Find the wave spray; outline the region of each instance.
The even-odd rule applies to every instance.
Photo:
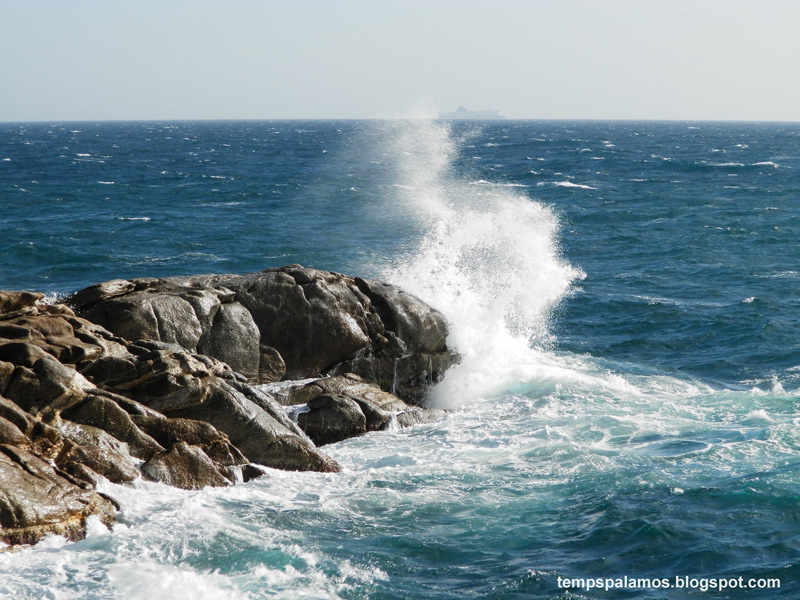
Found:
[[[453,170],[461,147],[467,144],[470,134],[458,139],[446,122],[410,121],[396,125],[392,133],[399,183],[395,186],[407,218],[414,220],[423,233],[418,246],[382,275],[442,311],[451,323],[448,344],[461,355],[461,361],[432,392],[429,404],[442,407],[456,407],[503,392],[512,381],[528,381],[551,341],[547,325],[556,304],[570,292],[573,282],[584,275],[560,256],[557,240],[559,225],[556,215],[547,207],[530,199],[513,184],[491,183],[484,180],[470,181]]]

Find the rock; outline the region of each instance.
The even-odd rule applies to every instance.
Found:
[[[250,314],[242,305],[234,302],[219,306],[210,325],[203,333],[197,344],[197,352],[214,357],[226,363],[233,369],[252,379],[258,379],[260,366],[262,358],[259,341],[260,337],[259,331]]]
[[[437,421],[445,417],[448,411],[441,409],[420,409],[417,407],[411,407],[411,409],[396,415],[397,426],[403,428],[421,424],[425,424]]]
[[[252,461],[269,467],[293,470],[339,471],[339,465],[319,452],[301,430],[288,420],[275,402],[250,386],[240,382],[219,378],[213,373],[222,373],[221,363],[212,364],[211,368],[196,355],[191,355],[178,347],[160,348],[135,357],[135,377],[132,370],[128,381],[118,373],[107,387],[134,396],[142,403],[169,417],[204,421],[226,435],[235,448],[230,448],[222,454],[237,460],[243,454]],[[99,415],[87,416],[87,408],[75,408],[67,414],[66,418],[93,425],[109,431]],[[145,430],[164,433],[166,427],[175,433],[176,427],[151,420],[147,422],[139,419]],[[136,440],[123,437],[131,434],[127,423],[123,430],[116,429],[112,434],[133,444],[132,451],[142,452]],[[182,441],[200,444],[205,443],[191,437]],[[87,376],[97,375],[98,371],[86,369]],[[153,452],[146,455],[134,454],[147,460]],[[184,429],[180,435],[189,436],[189,431]],[[90,407],[92,412],[97,412],[97,407]],[[167,443],[173,443],[176,439],[169,439]]]
[[[15,446],[24,447],[29,445],[28,437],[21,431],[17,425],[1,416],[0,417],[0,444],[5,444]]]
[[[312,408],[318,399],[325,396],[340,397],[355,402],[365,419],[366,432],[386,429],[392,426],[405,427],[437,421],[446,415],[447,411],[436,409],[425,409],[415,406],[410,406],[395,396],[382,390],[376,385],[366,381],[354,373],[323,378],[291,387],[284,384],[280,396],[281,402],[286,405],[307,405],[310,411],[298,413],[298,423],[318,445],[335,441],[361,433],[353,429],[351,434],[344,434],[346,427],[339,424],[336,419],[341,418],[332,416],[335,411],[328,400],[324,411]],[[339,439],[322,442],[317,437],[317,423],[323,415],[329,419],[328,426],[341,432]],[[313,415],[318,411],[318,416]]]
[[[42,293],[26,292],[20,292],[0,291],[0,314],[7,314],[15,312],[28,307],[35,307],[44,297]]]
[[[417,403],[455,358],[445,345],[446,323],[438,312],[392,285],[294,265],[246,275],[208,275],[159,279],[112,280],[83,289],[69,299],[70,306],[44,304],[42,294],[0,291],[0,539],[15,543],[34,542],[51,531],[76,539],[84,534],[86,517],[97,513],[107,524],[113,520],[113,502],[93,490],[104,478],[116,483],[130,482],[141,475],[184,489],[226,485],[262,475],[266,468],[336,472],[341,467],[315,447],[387,427],[392,423],[411,424],[438,418],[439,414],[409,406],[396,395]],[[307,412],[294,423],[271,394],[254,385],[282,381],[284,402],[307,404]],[[323,379],[287,384],[285,379],[319,377]]]
[[[259,351],[260,355],[258,373],[258,382],[262,384],[279,381],[286,375],[286,365],[280,353],[275,349],[264,344],[259,344]]]
[[[134,286],[129,281],[122,279],[116,279],[92,285],[75,294],[76,301],[80,304],[92,304],[100,300],[114,297],[132,291]]]
[[[108,527],[114,522],[114,508],[111,502],[90,490],[82,489],[55,471],[48,463],[23,449],[6,445],[0,445],[0,484],[2,488],[0,495],[0,541],[11,544],[32,544],[49,534],[63,535],[69,539],[76,540],[85,536],[86,520],[90,515],[97,515]]]
[[[167,451],[155,455],[142,466],[142,471],[154,480],[187,490],[194,490],[209,486],[218,487],[228,485],[229,482],[225,479],[210,458],[199,447],[189,445],[184,442],[177,442]]]
[[[82,479],[96,483],[99,475],[115,483],[121,483],[137,479],[140,475],[135,459],[131,455],[127,445],[101,429],[87,425],[72,422],[56,417],[50,423],[69,443],[65,444],[55,460],[58,467]]]
[[[30,367],[24,366],[25,358],[17,367],[5,391],[6,397],[28,412],[37,415],[47,409],[63,409],[75,404],[93,386],[81,375],[72,368],[61,363],[45,352],[40,358],[35,359]],[[31,345],[30,350],[43,351]]]
[[[133,421],[130,415],[115,402],[111,399],[96,395],[90,395],[77,405],[62,413],[64,419],[80,424],[87,425],[103,430],[119,440],[127,444],[131,454],[137,458],[147,460],[155,454],[163,451],[165,449],[151,437],[140,430]]]
[[[167,418],[160,415],[132,415],[132,419],[139,427],[143,431],[150,435],[165,448],[181,442],[200,447],[217,466],[228,467],[248,465],[249,461],[236,446],[231,443],[227,436],[208,423],[192,419],[176,418]]]
[[[238,448],[253,462],[275,468],[289,470],[312,470],[326,472],[337,472],[341,469],[337,463],[317,450],[309,439],[292,428],[274,418],[244,394],[225,382],[210,389],[209,393],[202,403],[185,409],[170,411],[170,415],[178,417],[190,416],[210,423],[228,436],[233,444]]]
[[[348,397],[338,394],[324,394],[311,399],[307,404],[309,411],[298,415],[298,424],[318,446],[336,442],[365,433],[367,429],[365,416],[358,403]]]
[[[33,418],[24,411],[15,403],[0,395],[0,416],[14,424],[26,435],[30,432],[34,422]]]
[[[190,352],[201,352],[225,362],[255,383],[312,377],[325,373],[357,373],[415,404],[423,400],[427,387],[438,380],[456,358],[446,347],[447,325],[442,314],[397,287],[385,283],[292,265],[245,275],[207,275],[109,282],[84,289],[67,300],[78,313],[130,341],[146,339],[178,344]]]
[[[96,484],[99,479],[91,474],[104,477],[114,483],[122,483],[132,481],[140,477],[140,472],[127,453],[118,452],[97,446],[89,445],[80,445],[73,442],[66,443],[62,450],[56,458],[55,463],[58,467],[80,479]],[[87,474],[85,469],[90,469],[89,479],[86,478]]]

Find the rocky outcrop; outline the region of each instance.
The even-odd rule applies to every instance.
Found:
[[[446,324],[441,314],[394,286],[328,272],[290,266],[247,275],[221,275],[108,281],[82,290],[68,299],[71,306],[43,303],[41,293],[0,291],[0,541],[13,544],[32,543],[53,532],[76,540],[86,533],[86,520],[94,514],[106,525],[113,523],[115,501],[95,491],[102,480],[123,484],[141,477],[184,489],[228,485],[264,474],[266,468],[336,472],[341,467],[315,447],[373,431],[438,419],[443,413],[417,407],[429,384],[437,380],[455,358],[445,346]]]
[[[101,477],[120,484],[141,477],[188,489],[226,484],[262,473],[250,466],[251,462],[283,469],[337,471],[339,465],[321,453],[273,399],[244,382],[244,377],[216,359],[189,353],[180,346],[155,342],[131,343],[80,317],[63,305],[44,305],[41,294],[0,293],[0,350],[0,540],[10,543],[32,543],[49,533],[60,533],[76,540],[85,529],[86,518],[95,513],[106,523],[113,521],[112,503],[92,490]]]
[[[384,283],[294,265],[245,275],[207,275],[158,279],[113,280],[86,288],[66,300],[78,313],[129,341],[150,340],[176,344],[188,352],[204,354],[224,362],[252,382],[263,383],[285,379],[299,379],[327,374],[356,373],[412,403],[421,403],[428,385],[438,380],[455,359],[446,346],[447,325],[443,315],[401,289]]]

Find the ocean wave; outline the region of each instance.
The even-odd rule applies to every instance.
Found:
[[[505,183],[491,182],[486,180],[480,179],[482,180],[473,181],[468,184],[473,185],[486,185],[500,187],[516,187],[523,188],[528,187],[527,185],[518,183]]]
[[[566,180],[562,181],[552,182],[543,182],[537,183],[537,186],[544,186],[551,185],[549,186],[559,187],[580,189],[597,190],[598,188],[583,184],[579,184]]]
[[[509,379],[514,379],[517,367],[524,369],[534,360],[529,353],[550,343],[548,323],[553,307],[570,292],[573,281],[584,276],[581,270],[571,266],[560,256],[557,240],[559,224],[553,211],[518,192],[517,186],[499,185],[483,180],[468,182],[453,175],[451,167],[460,149],[446,126],[436,123],[414,122],[396,132],[396,152],[402,182],[413,190],[402,196],[408,211],[426,232],[417,250],[385,273],[386,277],[445,313],[451,325],[449,342],[462,356],[460,364],[450,370],[432,392],[431,403],[440,406],[458,406],[492,394]]]

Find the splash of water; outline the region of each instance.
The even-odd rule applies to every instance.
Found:
[[[561,258],[557,241],[559,222],[552,210],[526,196],[520,188],[492,184],[482,180],[478,186],[455,173],[453,166],[464,139],[458,140],[445,122],[409,121],[395,127],[394,135],[400,199],[408,214],[425,231],[419,246],[400,262],[383,275],[445,313],[452,327],[448,344],[463,356],[461,361],[432,392],[430,403],[437,406],[457,407],[475,399],[500,393],[511,381],[530,378],[552,341],[547,327],[555,305],[571,291],[573,282],[584,274]]]

